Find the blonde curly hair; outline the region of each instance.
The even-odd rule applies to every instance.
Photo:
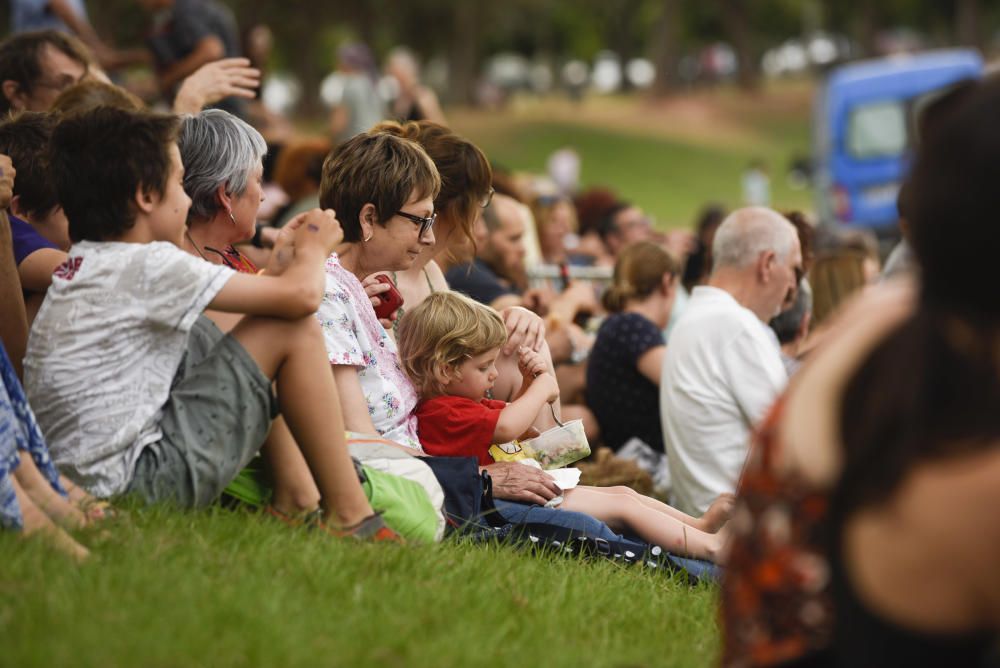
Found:
[[[403,369],[423,397],[443,394],[443,389],[434,374],[437,367],[455,366],[467,359],[502,346],[506,343],[507,333],[503,320],[495,310],[458,293],[445,291],[433,293],[414,308],[406,311],[400,321],[398,331],[398,350]]]

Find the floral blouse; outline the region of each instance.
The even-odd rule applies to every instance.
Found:
[[[340,264],[337,255],[333,254],[326,261],[326,286],[324,298],[317,313],[323,332],[330,364],[355,366],[372,422],[382,437],[421,451],[417,433],[417,422],[413,412],[418,400],[417,392],[401,368],[395,343],[378,321],[370,301],[360,281]]]
[[[761,426],[742,475],[735,512],[729,524],[733,532],[731,547],[722,583],[723,656],[721,665],[727,668],[775,666],[804,659],[827,648],[830,642],[833,628],[833,607],[830,595],[830,571],[824,548],[824,524],[828,502],[826,495],[813,489],[798,477],[779,474],[776,462],[780,445],[776,432],[785,401],[779,400]]]

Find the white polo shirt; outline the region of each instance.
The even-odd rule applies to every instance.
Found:
[[[690,300],[670,336],[666,350],[660,392],[660,412],[663,423],[665,447],[672,480],[673,505],[694,517],[702,514],[719,494],[734,492],[748,451],[751,428],[762,418],[787,384],[787,375],[780,356],[780,347],[773,331],[751,311],[742,306],[725,290],[700,285],[694,289]]]

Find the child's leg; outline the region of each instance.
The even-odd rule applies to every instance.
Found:
[[[274,489],[271,505],[280,512],[293,516],[305,511],[313,510],[319,506],[321,496],[306,461],[298,447],[283,417],[278,416],[274,421],[267,439],[261,449],[261,453],[264,457],[271,472],[274,482]]]
[[[561,508],[585,513],[603,521],[613,528],[629,528],[646,541],[661,546],[672,553],[719,562],[726,537],[723,533],[709,534],[691,526],[675,515],[678,511],[667,513],[640,500],[640,495],[636,494],[609,492],[605,489],[584,486],[566,490]]]
[[[22,492],[28,496],[36,507],[42,511],[50,519],[63,527],[75,529],[81,528],[89,524],[86,516],[76,507],[54,490],[49,482],[41,473],[30,456],[22,456],[19,467],[14,471],[14,478],[17,482]]]
[[[244,318],[230,333],[254,360],[265,375],[276,380],[281,411],[318,487],[325,516],[342,525],[354,525],[373,513],[361,487],[346,448],[344,423],[336,386],[327,359],[325,345],[319,325],[313,316],[296,320],[286,320],[252,317]]]
[[[29,535],[40,532],[48,538],[54,546],[71,556],[78,561],[82,561],[89,556],[89,551],[77,542],[54,523],[45,512],[34,503],[32,499],[20,485],[15,474],[11,479],[21,512],[24,534]],[[20,470],[31,458],[23,457],[17,470]]]
[[[736,497],[730,494],[721,494],[701,518],[694,518],[671,506],[653,498],[641,494],[630,488],[623,486],[613,486],[611,487],[588,487],[595,493],[603,493],[609,495],[624,495],[633,497],[645,505],[657,511],[671,516],[688,525],[707,533],[716,533],[728,520]]]

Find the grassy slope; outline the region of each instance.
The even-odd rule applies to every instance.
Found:
[[[79,569],[40,543],[0,532],[0,666],[361,665],[561,665],[711,666],[718,643],[713,588],[690,588],[663,575],[596,562],[534,557],[507,549],[449,545],[402,548],[346,544],[222,510],[184,514],[159,511],[132,514],[112,527],[107,538],[84,536],[96,556]],[[485,148],[494,160],[515,169],[541,171],[551,150],[573,144],[582,153],[584,183],[612,185],[669,225],[688,225],[703,201],[739,202],[739,176],[750,156],[763,156],[770,164],[776,205],[804,206],[808,195],[787,190],[781,172],[791,154],[807,149],[808,88],[787,86],[754,99],[729,91],[701,93],[652,106],[624,99],[591,100],[581,107],[559,102],[519,103],[507,114],[453,113],[455,127]]]
[[[353,544],[295,530],[269,520],[221,510],[185,514],[156,510],[142,513],[134,511],[111,527],[110,537],[83,536],[97,557],[78,568],[37,541],[22,541],[12,534],[0,534],[0,646],[4,646],[2,665],[31,666],[345,665],[518,666],[544,661],[548,665],[706,666],[712,663],[717,642],[713,588],[691,587],[664,574],[597,561],[580,563],[571,558],[531,556],[505,548],[445,544],[404,548]]]
[[[808,154],[808,118],[811,90],[805,85],[786,85],[752,98],[729,90],[700,93],[657,104],[626,98],[593,99],[578,106],[564,101],[515,102],[506,114],[473,111],[452,115],[453,126],[483,148],[495,163],[517,171],[543,172],[550,152],[566,146],[573,146],[581,155],[583,185],[608,185],[646,209],[660,221],[661,227],[690,226],[702,204],[716,201],[733,208],[741,203],[740,177],[751,158],[760,157],[768,164],[771,173],[773,204],[783,208],[809,208],[810,197],[807,191],[789,189],[784,176],[791,157]]]

